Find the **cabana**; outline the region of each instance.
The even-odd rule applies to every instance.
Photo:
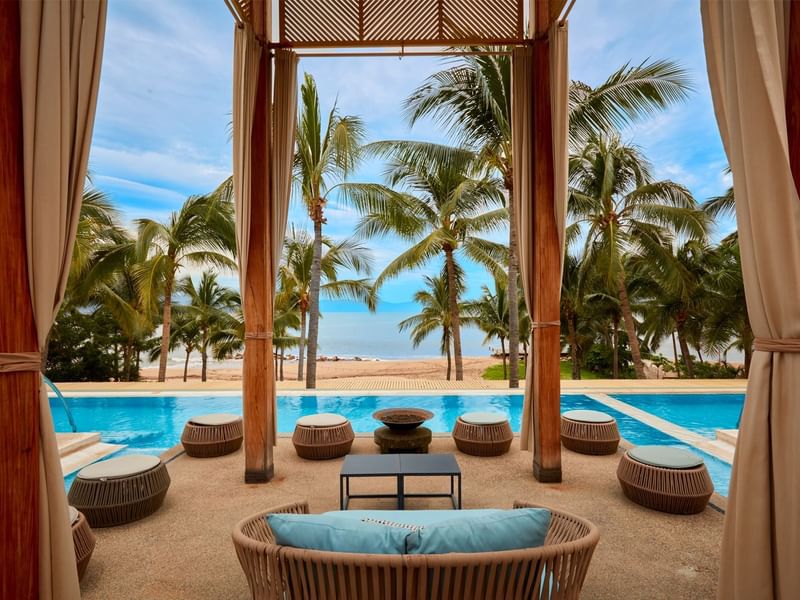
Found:
[[[244,376],[245,482],[267,482],[272,478],[276,415],[271,339],[274,276],[287,215],[295,122],[297,53],[310,48],[363,54],[376,47],[401,47],[404,54],[431,49],[499,45],[511,47],[513,70],[514,207],[519,217],[521,279],[533,322],[533,360],[529,361],[521,447],[532,450],[532,474],[544,483],[561,480],[559,401],[559,301],[567,183],[567,49],[566,0],[278,0],[275,19],[272,0],[225,0],[234,16],[233,160],[241,284],[246,319]],[[39,375],[41,356],[66,283],[90,146],[104,39],[106,0],[7,0],[0,3],[0,258],[5,274],[0,329],[0,519],[4,537],[0,552],[2,597],[77,599],[79,592],[63,484],[48,404]],[[794,564],[800,548],[800,472],[797,468],[800,403],[793,401],[800,386],[800,116],[800,3],[783,0],[701,1],[709,75],[718,123],[733,172],[742,258],[750,316],[757,339],[726,519],[720,598],[790,598],[800,596],[800,577]]]

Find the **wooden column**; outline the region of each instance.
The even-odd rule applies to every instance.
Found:
[[[533,388],[534,433],[533,438],[533,474],[540,482],[560,482],[562,477],[561,465],[560,418],[560,327],[550,325],[560,321],[561,251],[555,212],[554,161],[551,110],[550,60],[548,30],[552,21],[550,1],[536,0],[534,42],[534,96],[533,119],[534,180],[533,243],[533,301],[531,321],[541,325],[534,328],[532,334]]]
[[[797,189],[800,190],[800,2],[795,1],[790,3],[790,11],[789,16],[790,24],[788,42],[788,58],[787,73],[786,106],[789,150],[791,168]]]
[[[271,136],[271,59],[268,49],[263,49],[258,71],[258,83],[251,140],[251,215],[246,283],[243,298],[246,320],[245,329],[252,337],[246,335],[243,368],[243,403],[245,459],[245,483],[262,483],[270,480],[274,473],[273,452],[275,416],[273,410],[275,396],[274,365],[272,358],[272,339],[264,335],[273,328],[274,269],[271,258],[271,170],[270,166]],[[268,3],[264,0],[253,0],[252,7],[253,26],[257,36],[266,41],[271,28]]]
[[[34,372],[0,373],[0,423],[4,429],[0,437],[0,530],[2,534],[0,545],[0,599],[31,600],[38,598],[38,555],[39,397],[40,375]],[[27,268],[24,217],[22,148],[22,124],[19,58],[20,35],[19,5],[16,0],[0,2],[0,233],[0,262],[3,272],[3,289],[0,304],[0,352],[32,352],[38,349],[29,291]]]

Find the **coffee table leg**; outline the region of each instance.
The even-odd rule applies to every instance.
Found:
[[[462,509],[462,481],[461,474],[457,474],[458,482],[458,509]]]
[[[344,499],[344,476],[340,476],[340,510],[345,510]]]
[[[398,474],[397,481],[397,502],[398,510],[405,510],[405,503],[404,480],[404,476]]]

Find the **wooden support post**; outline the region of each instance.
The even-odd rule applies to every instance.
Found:
[[[262,53],[258,71],[258,81],[251,141],[251,189],[250,228],[246,285],[243,295],[246,320],[245,332],[260,334],[273,330],[274,270],[271,255],[271,100],[272,88],[271,57],[266,47]],[[262,483],[270,480],[274,473],[273,452],[275,415],[273,410],[275,397],[274,368],[272,353],[272,339],[262,335],[246,337],[243,367],[243,395],[245,466],[245,483]],[[256,35],[267,41],[270,30],[268,7],[265,0],[252,0],[253,25]]]
[[[533,387],[534,432],[533,437],[533,472],[536,479],[543,482],[560,482],[562,477],[561,465],[560,418],[560,328],[548,324],[560,321],[561,251],[555,212],[554,160],[552,130],[549,39],[547,34],[551,21],[549,0],[537,0],[535,17],[534,62],[533,152],[534,156],[533,291],[532,321],[545,325],[534,328],[532,334]]]
[[[39,399],[40,375],[34,372],[0,373],[0,423],[4,426],[0,438],[0,529],[3,533],[0,546],[0,597],[18,600],[34,600],[38,598]],[[22,127],[20,69],[20,21],[18,0],[0,1],[0,230],[2,237],[0,244],[0,264],[3,270],[3,292],[0,304],[0,352],[32,352],[38,349],[28,284],[24,214]]]
[[[786,107],[789,149],[790,162],[796,188],[800,191],[800,2],[789,2],[789,17],[790,23],[788,41],[788,55],[786,93]]]

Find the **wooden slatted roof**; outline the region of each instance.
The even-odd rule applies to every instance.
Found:
[[[541,4],[549,22],[557,18],[567,0],[406,0],[275,0],[278,28],[278,43],[282,46],[296,48],[410,46],[443,46],[509,44],[520,43],[526,38],[525,24],[527,19],[525,8],[528,3],[532,12]],[[254,6],[261,6],[268,11],[272,0],[224,0],[239,21],[253,22]]]

